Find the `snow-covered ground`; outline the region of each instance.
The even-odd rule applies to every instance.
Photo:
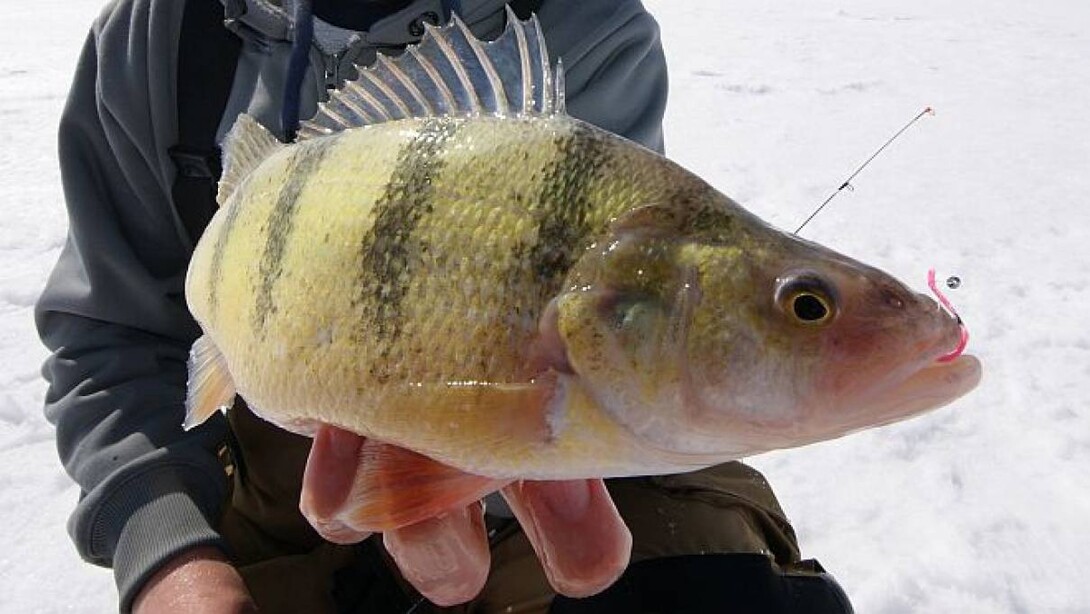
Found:
[[[861,175],[803,234],[890,271],[922,289],[929,266],[965,282],[950,295],[974,333],[969,349],[985,362],[985,383],[969,397],[928,417],[822,444],[752,459],[771,479],[798,531],[806,555],[818,558],[837,575],[861,613],[944,612],[989,613],[1089,612],[1082,564],[1090,548],[1090,342],[1090,21],[1090,4],[1080,0],[920,0],[910,3],[887,0],[647,0],[661,22],[673,79],[667,129],[669,154],[770,221],[791,230],[880,143],[927,104],[938,114],[924,119]],[[7,538],[0,559],[0,612],[105,612],[117,608],[110,574],[79,562],[63,529],[78,494],[55,459],[51,429],[39,412],[44,389],[37,370],[45,355],[32,329],[31,307],[63,241],[65,222],[54,158],[55,126],[78,50],[99,0],[5,3],[0,53],[0,409],[0,523]]]

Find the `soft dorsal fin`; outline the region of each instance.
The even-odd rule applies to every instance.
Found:
[[[250,115],[243,113],[238,118],[224,139],[222,146],[224,162],[217,195],[217,201],[220,206],[224,204],[246,176],[264,160],[284,145],[269,131]]]
[[[410,46],[398,57],[392,59],[381,55],[371,67],[357,67],[360,76],[332,94],[329,101],[321,104],[313,119],[301,123],[297,140],[323,136],[351,128],[408,118],[439,116],[476,116],[480,115],[515,116],[551,115],[563,112],[562,78],[559,68],[555,81],[543,36],[536,15],[523,22],[507,7],[507,24],[501,36],[490,43],[476,38],[456,14],[447,25],[440,27],[428,25],[420,44]]]

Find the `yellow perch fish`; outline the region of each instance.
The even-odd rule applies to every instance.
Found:
[[[438,490],[452,476],[483,476],[459,485],[459,497],[469,501],[506,480],[583,478],[682,472],[777,448],[797,446],[902,419],[948,403],[972,389],[982,375],[979,361],[967,355],[939,362],[959,346],[961,323],[935,302],[871,267],[772,228],[686,170],[649,150],[565,115],[562,78],[551,70],[536,20],[521,22],[510,13],[505,34],[493,43],[478,42],[460,21],[428,32],[421,44],[392,60],[383,58],[326,103],[293,144],[283,144],[244,114],[225,142],[226,166],[216,214],[194,252],[185,287],[190,308],[205,332],[193,349],[186,427],[192,427],[240,394],[259,415],[289,430],[308,434],[322,421],[388,444],[372,464],[405,472],[432,463]],[[414,520],[375,515],[373,527],[386,528]]]

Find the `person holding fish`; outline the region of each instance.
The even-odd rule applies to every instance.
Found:
[[[461,0],[185,1],[117,0],[94,23],[59,130],[61,165],[70,219],[69,239],[36,310],[39,331],[50,350],[47,405],[65,467],[84,491],[68,528],[83,558],[115,569],[122,612],[204,612],[851,612],[847,597],[815,561],[802,561],[793,530],[764,477],[735,459],[894,421],[946,403],[975,386],[980,364],[957,351],[961,322],[881,272],[773,229],[661,155],[666,72],[655,23],[637,0]],[[213,152],[223,147],[222,176]]]

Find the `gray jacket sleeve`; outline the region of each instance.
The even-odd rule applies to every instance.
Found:
[[[168,199],[174,171],[165,152],[174,139],[173,79],[173,58],[182,3],[165,0],[132,0],[110,5],[96,22],[84,48],[59,129],[59,157],[71,228],[61,255],[36,308],[36,322],[43,342],[54,352],[42,369],[49,384],[44,413],[55,424],[59,456],[83,493],[67,528],[80,554],[89,562],[114,567],[123,610],[127,610],[138,587],[154,569],[183,549],[222,541],[211,527],[227,494],[226,476],[215,452],[226,434],[223,420],[187,434],[181,430],[188,350],[198,331],[184,304],[182,283],[190,249]]]
[[[545,0],[538,15],[551,52],[562,57],[565,74],[567,111],[573,116],[630,139],[658,152],[663,153],[662,123],[668,90],[667,69],[656,23],[638,0],[602,1],[574,0]]]

